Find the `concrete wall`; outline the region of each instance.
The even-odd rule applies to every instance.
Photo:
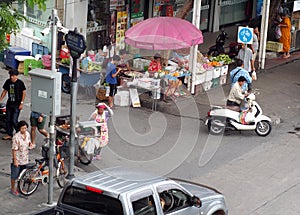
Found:
[[[65,26],[71,30],[74,30],[75,26],[77,28],[79,33],[86,37],[87,18],[88,8],[88,1],[82,1],[66,0],[65,3],[65,22]]]

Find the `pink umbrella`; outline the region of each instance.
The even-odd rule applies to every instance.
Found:
[[[186,48],[199,44],[203,43],[203,39],[202,32],[192,24],[186,20],[174,17],[157,17],[153,18],[150,18],[137,24],[129,29],[125,33],[125,42],[130,45],[139,48],[151,50],[168,50]]]

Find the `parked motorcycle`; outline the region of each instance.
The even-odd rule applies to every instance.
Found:
[[[220,34],[218,36],[216,40],[216,44],[210,47],[208,53],[206,53],[210,56],[215,57],[221,54],[225,54],[229,55],[230,58],[234,58],[238,54],[239,50],[241,47],[237,42],[231,42],[229,45],[229,50],[226,54],[224,47],[226,39],[228,39],[229,38],[227,33],[223,30],[222,30]]]
[[[4,103],[0,103],[0,129],[4,129],[2,130],[6,131],[6,105]]]
[[[223,29],[220,34],[218,36],[216,40],[216,44],[215,45],[210,47],[208,53],[209,56],[211,56],[215,57],[221,54],[224,54],[225,53],[224,49],[224,45],[227,38],[228,40],[228,35]]]
[[[213,106],[208,113],[207,119],[205,123],[207,126],[210,133],[214,135],[218,135],[223,133],[225,129],[238,130],[242,131],[245,130],[254,130],[260,136],[266,136],[270,133],[272,129],[271,122],[270,118],[262,114],[262,110],[258,103],[255,100],[255,95],[251,92],[246,98],[245,103],[249,110],[240,112],[230,109],[229,107]]]

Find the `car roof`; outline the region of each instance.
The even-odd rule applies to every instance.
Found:
[[[110,168],[102,170],[95,171],[76,178],[72,181],[72,185],[83,188],[83,190],[87,186],[102,190],[106,194],[116,198],[122,193],[126,192],[142,187],[170,179],[160,176],[155,175],[151,173],[140,170],[135,170],[122,167],[113,167],[115,168]]]

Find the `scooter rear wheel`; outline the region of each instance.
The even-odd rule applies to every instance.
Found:
[[[256,127],[255,132],[258,134],[256,135],[263,136],[267,136],[269,133],[270,135],[270,133],[272,129],[271,123],[268,121],[264,121],[266,120],[258,122]]]
[[[219,118],[212,118],[210,119],[209,119],[207,124],[209,133],[215,135],[220,135],[224,133],[225,127],[225,123],[223,119]]]
[[[69,74],[63,74],[62,77],[62,91],[65,93],[70,94],[71,90],[71,80],[69,76]]]

